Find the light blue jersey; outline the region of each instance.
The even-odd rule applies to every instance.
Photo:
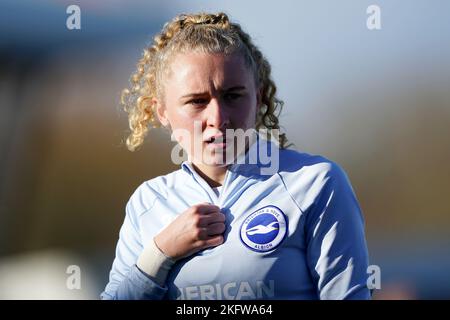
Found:
[[[234,164],[229,167],[219,195],[200,177],[189,162],[184,162],[179,170],[147,181],[140,185],[131,197],[126,207],[126,216],[122,227],[110,276],[110,280],[102,294],[102,299],[361,299],[370,299],[370,292],[366,284],[367,278],[368,257],[361,211],[347,176],[338,165],[320,156],[316,156],[287,149],[282,151],[273,143],[259,139],[251,147],[246,157],[258,146],[261,150],[268,148],[279,153],[277,168],[272,174],[261,174],[263,165],[260,161],[254,164]],[[135,265],[145,245],[178,215],[190,207],[203,202],[209,202],[218,206],[226,217],[225,241],[222,245],[204,250],[176,262],[169,274],[164,288],[154,282]]]

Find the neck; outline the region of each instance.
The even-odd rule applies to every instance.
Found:
[[[196,164],[192,163],[193,166],[197,173],[212,187],[217,187],[222,185],[224,181],[226,175],[227,169],[227,167],[218,167],[208,166],[200,164]]]

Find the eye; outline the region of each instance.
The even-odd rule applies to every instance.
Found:
[[[237,93],[228,93],[226,94],[225,94],[224,98],[226,99],[224,100],[233,101],[238,99],[243,96],[241,95],[243,94]]]
[[[201,98],[195,98],[197,99],[193,99],[187,102],[187,104],[188,104],[198,107],[206,105],[208,103],[207,99]]]

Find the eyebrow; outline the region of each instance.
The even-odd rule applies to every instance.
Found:
[[[246,90],[246,87],[244,86],[234,86],[226,89],[220,90],[218,90],[222,92],[233,91],[239,91]],[[181,97],[179,98],[181,99],[185,98],[202,96],[206,94],[206,92],[200,92],[196,93],[191,93],[184,95]]]

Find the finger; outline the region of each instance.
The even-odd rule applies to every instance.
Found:
[[[208,229],[205,227],[201,227],[203,228],[198,228],[195,232],[195,241],[202,241],[207,240],[211,237],[208,234]]]
[[[199,226],[202,227],[207,227],[209,224],[221,222],[225,222],[226,218],[224,214],[220,212],[213,212],[215,213],[205,214],[207,215],[202,215],[199,220]]]
[[[216,212],[220,212],[220,208],[218,206],[210,204],[204,203],[202,204],[197,205],[196,212],[200,213],[201,214],[207,214]]]
[[[207,235],[210,236],[218,235],[222,234],[225,230],[226,228],[224,223],[220,222],[221,223],[215,223],[208,225],[208,227],[206,229]]]
[[[197,242],[197,246],[199,249],[203,249],[205,248],[218,246],[224,242],[224,239],[222,235],[218,235],[210,238],[206,240],[201,240]]]

